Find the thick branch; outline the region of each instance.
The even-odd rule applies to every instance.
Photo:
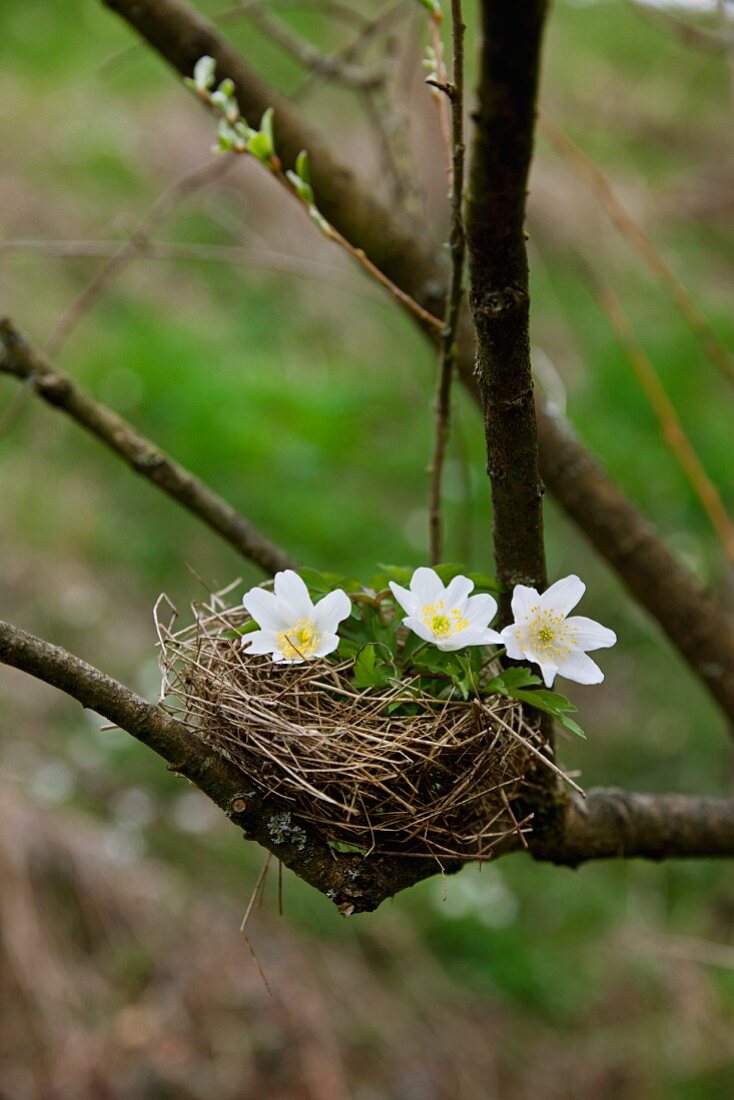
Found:
[[[592,789],[585,800],[571,793],[567,806],[565,832],[558,842],[532,847],[532,853],[536,859],[575,867],[588,860],[637,857],[658,860],[673,858],[734,857],[734,799],[668,794],[644,794],[615,789]]]
[[[31,383],[36,393],[49,404],[65,412],[127,462],[132,469],[152,482],[217,532],[241,553],[268,573],[294,567],[293,559],[270,542],[229,504],[183,467],[172,460],[118,415],[86,394],[70,377],[54,369],[47,360],[34,352],[16,331],[9,320],[0,321],[0,372]]]
[[[247,776],[158,705],[151,704],[99,670],[62,649],[0,620],[0,662],[21,670],[57,688],[134,736],[164,759],[171,770],[187,778],[209,796],[247,837],[260,843],[300,877],[329,897],[346,914],[372,910],[388,897],[437,871],[435,859],[419,860],[372,857],[368,860],[335,852],[303,821],[284,829],[282,808],[253,790]],[[444,871],[458,870],[459,863],[447,861]]]
[[[548,489],[660,626],[730,718],[734,719],[734,625],[703,591],[697,580],[662,543],[653,528],[607,476],[590,452],[568,432],[566,425],[537,408],[541,474]],[[102,0],[124,18],[181,73],[189,76],[198,57],[207,52],[217,59],[219,73],[233,77],[242,108],[256,119],[271,103],[277,108],[278,148],[291,160],[303,146],[311,152],[312,170],[321,208],[329,220],[352,241],[364,247],[382,270],[432,313],[440,314],[445,293],[445,270],[438,257],[418,242],[371,195],[367,195],[350,170],[337,159],[288,104],[248,67],[236,51],[202,18],[181,0]],[[463,340],[458,365],[463,380],[478,399],[478,388],[472,374],[471,340]],[[703,639],[703,650],[698,650],[695,638]]]
[[[386,898],[438,871],[435,860],[351,856],[334,852],[304,823],[298,822],[284,841],[281,817],[273,830],[272,816],[282,810],[254,792],[245,775],[161,707],[146,701],[112,678],[64,650],[0,620],[0,663],[17,668],[60,690],[123,729],[161,756],[173,771],[189,779],[216,803],[248,839],[256,840],[301,877],[329,897],[347,914],[373,910]],[[566,831],[556,839],[531,838],[531,852],[535,859],[574,866],[591,859],[644,857],[654,859],[693,857],[734,857],[734,800],[685,796],[635,794],[617,790],[599,789],[590,791],[586,800],[572,795],[566,805]],[[520,848],[517,837],[510,837],[499,855]],[[445,873],[460,869],[458,860],[442,866]]]
[[[482,7],[482,37],[478,104],[466,225],[471,279],[470,299],[476,334],[476,370],[484,414],[489,473],[492,491],[495,553],[498,578],[505,588],[503,616],[508,619],[510,590],[518,581],[542,589],[546,582],[542,511],[542,499],[529,338],[528,268],[524,232],[527,181],[532,151],[541,39],[545,7],[544,0],[507,4],[500,0],[484,0]]]
[[[602,468],[578,440],[566,422],[545,412],[537,418],[542,451],[545,456],[543,475],[555,498],[595,547],[617,571],[634,597],[653,615],[690,667],[700,678],[729,719],[734,721],[734,627],[719,603],[664,545],[653,528],[609,479]]]

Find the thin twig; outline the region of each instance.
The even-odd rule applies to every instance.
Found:
[[[430,18],[431,37],[434,54],[437,79],[433,86],[432,97],[437,105],[441,138],[446,160],[446,169],[450,187],[452,187],[453,153],[454,145],[452,139],[452,127],[449,121],[447,97],[443,90],[448,86],[446,69],[443,58],[443,44],[441,35],[442,13],[440,8],[436,8]]]
[[[324,53],[282,21],[275,18],[258,3],[243,3],[242,8],[243,14],[267,37],[299,63],[321,76],[353,89],[362,90],[375,88],[384,82],[384,74],[378,71],[373,72],[354,64],[349,60]]]
[[[730,384],[734,384],[734,367],[730,350],[724,347],[690,295],[648,235],[629,213],[617,196],[607,176],[546,113],[541,113],[540,127],[558,153],[590,188],[600,201],[617,230],[629,241],[656,277],[689,328],[699,341],[708,357]]]
[[[272,991],[264,971],[258,959],[247,931],[247,926],[256,903],[261,899],[266,877],[272,860],[272,853],[268,853],[257,879],[240,926],[240,931],[254,965],[268,993],[272,997]],[[279,860],[278,866],[279,870],[283,867]]]
[[[722,19],[722,31],[718,32],[696,24],[662,7],[632,0],[627,0],[628,5],[645,21],[655,26],[661,26],[668,30],[685,45],[692,46],[709,53],[734,53],[734,37],[727,33],[726,23]],[[725,0],[717,0],[720,16],[723,8],[725,17]]]
[[[277,156],[272,156],[266,167],[301,206],[307,209],[313,220],[317,220],[321,230],[326,237],[336,243],[396,299],[424,325],[437,331],[443,331],[444,323],[427,310],[389,278],[367,255],[363,248],[354,246],[347,238],[321,215],[316,207],[304,200],[284,172]],[[244,152],[234,148],[233,153]]]
[[[727,513],[717,489],[708,476],[683,427],[676,411],[650,359],[637,340],[628,318],[614,292],[591,274],[585,264],[599,304],[617,335],[666,439],[689,483],[717,534],[730,561],[734,564],[734,526]]]
[[[465,151],[463,129],[463,47],[465,26],[463,22],[461,0],[451,0],[453,59],[453,76],[451,88],[452,142],[451,226],[449,241],[451,263],[444,324],[441,339],[438,388],[436,400],[436,423],[433,459],[430,471],[429,518],[431,563],[436,564],[442,560],[443,547],[441,505],[441,488],[446,449],[449,437],[451,404],[451,387],[457,352],[457,334],[462,298],[462,287],[465,253],[465,236],[463,218],[464,164]]]
[[[0,322],[0,373],[12,375],[23,381],[31,379],[35,392],[52,407],[62,410],[121,457],[133,470],[152,482],[223,537],[242,554],[269,574],[295,566],[293,559],[267,539],[226,501],[186,469],[174,461],[114,412],[88,395],[68,375],[56,370],[45,358],[33,352],[7,319]]]
[[[141,243],[137,258],[145,260],[174,261],[191,261],[249,267],[323,281],[350,293],[378,302],[384,302],[384,298],[377,288],[361,280],[350,283],[345,281],[344,274],[337,266],[324,263],[314,258],[243,245],[235,245],[166,241]],[[125,243],[118,240],[46,240],[21,239],[0,241],[0,255],[29,253],[65,258],[86,257],[103,258],[116,256]]]
[[[397,0],[397,3],[389,3],[372,17],[365,21],[354,38],[327,56],[332,65],[351,64],[371,43],[379,35],[385,31],[402,16],[407,7],[406,0]],[[311,71],[295,89],[290,97],[299,102],[318,87],[318,81],[326,76],[323,72]]]

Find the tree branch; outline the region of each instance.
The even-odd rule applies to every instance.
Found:
[[[245,774],[159,705],[151,704],[114,679],[64,650],[0,620],[0,663],[17,668],[58,689],[121,728],[162,757],[173,771],[191,781],[219,806],[248,839],[257,841],[300,877],[330,898],[345,915],[372,910],[388,897],[437,871],[436,859],[404,859],[372,856],[368,859],[337,853],[304,822],[293,823],[289,833],[284,827],[282,806],[254,791]],[[442,869],[448,873],[460,869],[458,860],[446,861]],[[272,816],[278,815],[276,828]]]
[[[655,618],[694,673],[699,677],[730,720],[734,723],[734,626],[720,604],[663,544],[655,531],[607,476],[599,464],[578,440],[567,422],[545,411],[537,418],[542,452],[545,456],[542,470],[545,481],[557,501],[598,551],[620,575],[631,593]]]
[[[574,867],[592,859],[643,858],[654,860],[674,858],[734,857],[734,798],[716,798],[670,794],[642,794],[611,788],[599,788],[590,790],[585,800],[572,793],[568,799],[564,834],[559,841],[531,846],[533,858]]]
[[[300,877],[330,898],[345,915],[373,910],[385,899],[440,870],[450,874],[460,869],[460,860],[447,861],[439,868],[434,857],[423,859],[351,855],[335,852],[304,822],[293,822],[289,839],[283,832],[282,807],[254,791],[245,774],[159,705],[151,704],[93,666],[62,649],[0,620],[0,663],[16,668],[58,689],[121,728],[162,757],[171,769],[200,788],[248,838],[261,844]],[[562,835],[552,840],[530,834],[530,852],[536,860],[575,866],[593,859],[641,857],[655,859],[694,857],[734,857],[734,799],[638,794],[596,788],[585,800],[573,795],[566,804],[566,827]],[[504,843],[497,856],[525,848],[514,833]],[[278,828],[273,828],[273,814],[278,814]]]
[[[546,585],[541,486],[529,338],[528,267],[524,233],[527,181],[532,151],[542,31],[546,0],[529,0],[517,5],[495,0],[483,0],[479,92],[466,227],[471,281],[470,300],[476,333],[476,370],[484,415],[489,474],[492,490],[495,556],[498,578],[505,590],[500,607],[501,617],[508,622],[511,591],[517,582],[541,589]]]
[[[36,393],[50,405],[63,411],[126,461],[134,471],[151,481],[219,534],[243,555],[269,574],[295,566],[292,558],[269,541],[228,503],[182,466],[171,459],[114,412],[89,396],[68,376],[54,369],[46,359],[35,353],[16,331],[9,320],[0,320],[0,372],[31,383]]]
[[[286,168],[293,168],[300,150],[308,151],[312,182],[321,214],[353,245],[365,248],[374,264],[400,287],[413,286],[427,312],[441,317],[446,284],[442,275],[435,279],[436,267],[431,248],[415,241],[407,228],[389,214],[374,195],[359,184],[353,170],[336,156],[322,137],[310,128],[284,97],[265,82],[211,23],[182,0],[100,0],[103,4],[121,16],[182,75],[191,76],[196,61],[205,54],[214,57],[218,79],[228,77],[233,80],[242,116],[251,123],[257,122],[268,107],[274,107],[278,154]],[[418,260],[418,279],[412,269]],[[426,282],[421,282],[420,271],[426,273]]]
[[[571,434],[566,424],[537,407],[541,475],[548,489],[663,630],[729,717],[734,720],[734,626],[691,573],[669,551],[646,520],[604,472],[592,454]],[[312,175],[324,215],[352,241],[365,247],[381,269],[433,314],[440,314],[445,296],[445,270],[439,259],[360,186],[350,169],[338,160],[289,105],[254,72],[210,24],[180,0],[100,0],[123,17],[178,71],[189,76],[197,59],[206,52],[217,59],[219,74],[233,78],[243,112],[257,119],[270,104],[276,106],[279,150],[291,161],[304,146],[311,153]],[[461,340],[458,367],[463,381],[478,399],[480,393],[473,377],[471,340]],[[424,329],[434,341],[436,333]]]

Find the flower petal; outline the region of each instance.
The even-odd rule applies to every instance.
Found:
[[[420,605],[431,605],[444,596],[445,591],[443,583],[435,570],[427,567],[419,567],[414,572],[410,584],[411,591],[417,599]]]
[[[474,646],[483,646],[491,644],[503,644],[503,638],[495,631],[478,627],[468,627],[452,636],[436,643],[439,648],[448,652]]]
[[[574,652],[560,665],[559,674],[565,678],[581,684],[594,684],[602,682],[604,678],[604,674],[597,664],[589,657],[584,652]]]
[[[390,580],[389,586],[398,604],[410,615],[417,609],[418,605],[417,597],[409,590]]]
[[[540,597],[538,591],[534,588],[519,584],[513,590],[511,603],[512,611],[516,622],[519,622],[526,618],[531,617],[533,613],[532,608],[540,605]]]
[[[339,636],[335,633],[324,633],[318,645],[311,655],[311,658],[321,658],[333,652],[338,647],[340,640]]]
[[[444,599],[447,608],[452,609],[457,607],[461,608],[467,600],[474,587],[474,582],[467,577],[462,575],[457,575],[450,582],[445,590]]]
[[[464,616],[472,626],[477,626],[481,624],[487,624],[492,621],[497,612],[497,601],[489,594],[479,594],[468,598],[464,612]]]
[[[593,620],[583,616],[574,616],[566,619],[566,625],[574,630],[575,635],[574,640],[575,645],[581,650],[586,651],[613,646],[617,640],[616,633]]]
[[[405,626],[423,640],[437,643],[436,634],[421,620],[412,616],[408,616],[403,621],[403,625]]]
[[[286,629],[291,625],[290,616],[284,613],[284,609],[278,598],[274,594],[256,586],[245,594],[242,601],[245,608],[258,625],[265,630],[278,631]]]
[[[288,605],[296,620],[303,618],[310,619],[313,614],[313,605],[305,583],[299,575],[292,569],[276,573],[274,580],[274,588],[276,597]]]
[[[350,615],[352,607],[351,601],[345,592],[339,588],[327,594],[314,608],[313,620],[317,630],[320,634],[335,634],[338,624]]]
[[[571,575],[556,582],[547,589],[541,597],[541,607],[546,610],[550,610],[565,616],[576,606],[581,599],[586,589],[586,585],[575,575]]]
[[[510,659],[517,660],[521,660],[525,659],[525,652],[519,643],[516,633],[516,628],[513,624],[504,628],[500,633],[501,642],[506,648],[507,655]]]
[[[537,663],[540,668],[546,688],[551,688],[553,685],[555,677],[559,671],[558,667],[554,662],[541,661],[531,658],[530,658],[533,663]]]
[[[248,655],[260,655],[271,654],[277,650],[277,633],[272,630],[259,630],[243,636],[241,640],[242,645]]]

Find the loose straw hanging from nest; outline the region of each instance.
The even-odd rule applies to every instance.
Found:
[[[287,823],[286,811],[316,828],[332,844],[347,844],[365,852],[487,860],[500,839],[529,829],[528,821],[518,821],[511,804],[531,766],[545,760],[541,736],[525,722],[520,704],[502,697],[470,701],[445,701],[398,686],[371,692],[356,692],[350,678],[352,662],[314,661],[292,666],[274,665],[269,657],[248,656],[235,632],[250,618],[242,607],[227,608],[221,594],[195,610],[195,622],[175,634],[156,617],[162,650],[163,692],[194,730],[238,765],[251,784],[281,803],[284,813],[274,816]],[[390,706],[400,701],[421,704],[418,714],[390,714]]]

